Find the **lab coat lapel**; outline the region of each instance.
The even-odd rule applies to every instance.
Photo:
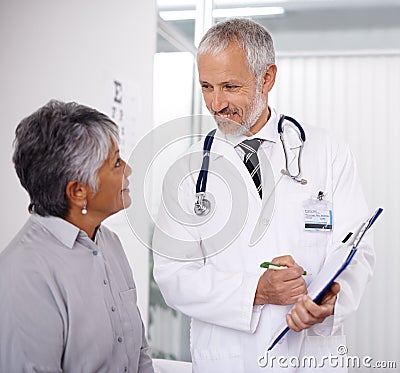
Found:
[[[274,213],[277,189],[280,188],[286,188],[287,184],[279,185],[285,176],[281,173],[281,169],[285,167],[285,155],[281,141],[279,141],[274,143],[274,148],[269,158],[265,152],[259,152],[259,157],[262,168],[262,175],[263,195],[261,211],[249,241],[249,245],[252,246],[256,245],[264,235],[270,225]],[[297,159],[299,147],[302,143],[298,141],[298,137],[295,133],[285,136],[286,146],[286,152],[288,161],[288,165],[297,164]]]
[[[230,162],[234,167],[235,172],[230,172],[228,168],[226,172],[229,172],[229,176],[234,177],[237,181],[242,182],[244,181],[251,195],[258,201],[261,201],[254,183],[246,167],[243,162],[240,158],[235,149],[233,145],[225,139],[220,137],[215,137],[212,147],[210,158],[210,169],[212,169],[212,164],[215,162]]]

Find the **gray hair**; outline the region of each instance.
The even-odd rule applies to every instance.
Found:
[[[70,181],[75,180],[90,187],[92,191],[96,193],[98,184],[97,175],[99,170],[107,158],[114,144],[119,143],[118,127],[110,118],[94,109],[72,102],[67,103],[53,100],[20,122],[15,133],[13,162],[22,186],[26,189],[30,197],[29,212],[34,212],[43,216],[57,216],[63,218],[67,217],[70,206],[66,194],[66,186]]]
[[[198,56],[202,54],[209,54],[216,55],[222,52],[228,47],[231,42],[236,42],[241,49],[245,52],[248,66],[250,70],[254,73],[259,82],[269,65],[275,63],[275,53],[272,38],[266,28],[253,20],[241,18],[232,18],[216,24],[209,29],[203,37],[198,48]]]

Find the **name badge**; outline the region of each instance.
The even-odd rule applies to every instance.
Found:
[[[304,227],[306,231],[323,231],[327,232],[331,231],[333,226],[332,211],[332,204],[330,201],[322,199],[321,191],[316,198],[312,198],[303,202],[304,214]]]

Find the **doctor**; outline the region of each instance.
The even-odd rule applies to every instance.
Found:
[[[268,93],[273,87],[277,71],[272,38],[264,27],[248,19],[232,19],[214,25],[204,36],[199,46],[198,61],[199,78],[206,105],[218,125],[210,156],[207,190],[212,196],[213,211],[206,217],[198,217],[198,224],[188,224],[174,217],[171,211],[182,209],[196,221],[193,208],[202,142],[195,144],[188,154],[186,164],[172,165],[187,176],[174,191],[169,179],[165,179],[163,200],[170,202],[161,206],[153,240],[154,258],[154,276],[168,305],[192,317],[191,350],[194,372],[215,372],[244,373],[266,371],[306,371],[301,362],[302,357],[313,356],[316,360],[329,355],[340,356],[346,343],[343,328],[345,318],[357,309],[366,284],[372,275],[374,255],[370,242],[365,243],[351,266],[330,289],[319,306],[307,296],[306,287],[312,276],[302,276],[304,269],[316,275],[328,257],[352,228],[369,215],[357,175],[354,160],[347,146],[337,143],[322,129],[306,128],[306,140],[301,155],[302,184],[280,172],[285,166],[285,156],[291,168],[296,165],[301,144],[296,130],[285,123],[285,152],[276,127],[280,116],[268,104]],[[305,214],[307,210],[329,212],[332,220],[328,228],[305,228]],[[284,319],[292,330],[267,356],[265,350]],[[260,263],[267,260],[289,267],[281,271],[260,269]],[[346,371],[346,367],[317,360],[321,370]],[[255,139],[259,146],[248,152],[242,141]],[[265,226],[257,240],[250,240],[259,224]],[[248,170],[245,159],[251,159],[253,169]],[[259,155],[254,162],[254,153]]]

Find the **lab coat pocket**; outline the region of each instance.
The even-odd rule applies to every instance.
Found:
[[[328,244],[330,240],[331,234],[330,232],[304,231],[302,234],[300,241],[300,245],[302,261],[301,264],[307,271],[313,274],[319,273],[327,255]]]
[[[297,371],[302,373],[311,372],[342,372],[340,373],[348,372],[347,363],[348,362],[347,355],[346,337],[344,335],[326,336],[328,337],[320,336],[308,336],[305,337],[304,346],[304,355],[300,357],[300,361],[303,362],[301,368]]]
[[[242,353],[236,346],[232,346],[228,339],[224,344],[215,349],[210,346],[209,348],[201,349],[196,348],[192,350],[192,355],[193,373],[218,373],[222,372],[239,373],[244,373],[244,365]]]
[[[218,326],[193,320],[191,337],[193,369],[194,373],[200,372],[215,373],[225,372],[236,373],[244,373],[243,355],[240,340],[237,335],[235,336],[233,330],[218,327]]]
[[[192,373],[219,373],[223,372],[236,373],[245,373],[243,359],[241,356],[221,357],[221,356],[214,358],[207,358],[197,356],[192,356]]]
[[[331,236],[331,232],[329,231],[304,231],[302,235],[302,246],[306,248],[315,248],[320,250],[324,252],[325,254],[327,245]]]
[[[137,301],[136,288],[130,289],[120,292],[121,305],[122,305],[121,313],[121,317],[123,325],[124,330],[134,330],[136,335],[141,336],[142,328],[141,317],[138,310],[136,302]]]

